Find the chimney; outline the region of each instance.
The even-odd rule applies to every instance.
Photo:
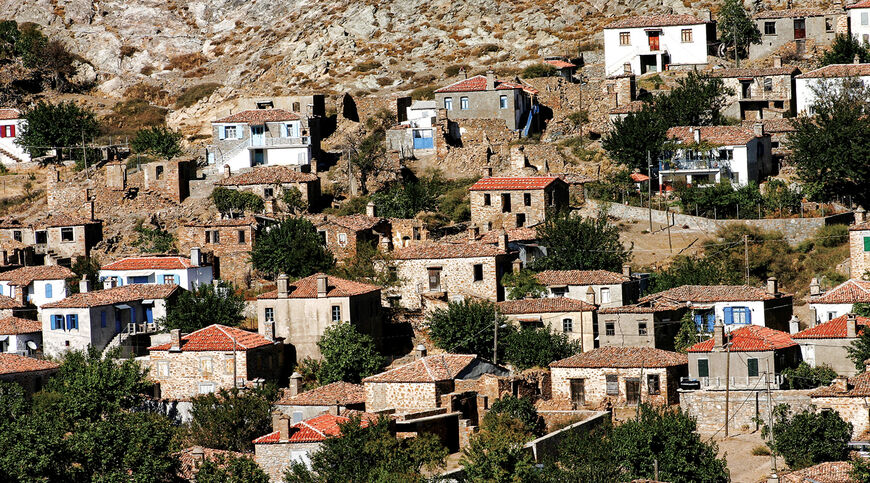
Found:
[[[170,345],[169,352],[181,352],[181,334],[180,329],[170,329]]]
[[[232,176],[232,173],[231,168],[229,164],[225,164],[224,167],[224,179],[226,179]]]
[[[857,338],[857,315],[854,313],[848,313],[846,317],[847,317],[846,322],[846,338]]]
[[[495,81],[494,72],[491,70],[487,70],[486,75],[486,91],[490,91],[495,89]]]
[[[289,294],[289,287],[288,289],[289,282],[287,274],[280,274],[276,281],[277,283],[277,294],[278,298],[288,298]]]
[[[467,79],[467,72],[464,67],[461,67],[458,73],[459,77],[464,78],[462,79]]]
[[[856,54],[853,59],[853,64],[861,64],[859,54]]]
[[[622,272],[624,276],[631,277],[632,275],[632,270],[631,265],[625,263],[622,267]]]
[[[831,388],[838,392],[846,392],[848,389],[848,381],[847,377],[843,376],[835,377],[831,385]]]
[[[478,226],[469,226],[468,230],[469,236],[469,240],[472,241],[476,241],[479,235],[480,230]]]
[[[416,346],[414,351],[415,359],[421,359],[427,356],[427,350],[425,346],[421,343]]]
[[[279,431],[279,441],[285,441],[289,440],[290,434],[289,436],[290,422],[289,418],[286,414],[282,414],[278,417],[273,416],[273,431]]]
[[[328,288],[328,280],[327,275],[323,274],[317,275],[317,297],[322,298],[327,296]]]
[[[706,23],[710,23],[712,20],[712,14],[710,9],[703,9],[696,13],[697,17],[701,20]]]
[[[821,294],[819,280],[815,277],[811,279],[809,294],[812,296],[817,296]]]
[[[856,224],[860,224],[865,222],[866,220],[866,210],[863,209],[863,207],[858,207],[854,212],[854,219]]]
[[[497,241],[497,246],[499,250],[503,251],[507,251],[508,247],[508,236],[506,232],[502,231],[498,236]]]
[[[266,321],[263,323],[264,327],[264,337],[268,340],[274,342],[275,338],[275,325],[274,321]]]
[[[586,302],[594,305],[596,302],[596,298],[594,290],[591,286],[589,286],[586,293]]]
[[[765,135],[764,126],[763,122],[758,121],[753,124],[753,131],[756,137],[761,137]]]
[[[87,214],[89,220],[95,220],[95,205],[94,201],[88,201],[86,204]]]
[[[793,315],[790,320],[789,323],[789,332],[790,334],[794,334],[800,331],[799,324],[799,320],[797,316]]]
[[[482,169],[482,176],[486,178],[487,177],[492,177],[493,173],[493,168],[490,166],[484,166]]]
[[[519,259],[517,259],[512,262],[512,272],[514,273],[518,273],[521,271],[522,267],[522,261]]]
[[[768,294],[775,295],[778,293],[778,282],[776,277],[770,277],[767,279],[767,283],[766,290]]]
[[[274,198],[271,198],[264,200],[264,213],[267,215],[274,215],[276,210],[276,202]]]
[[[86,293],[90,291],[90,281],[85,277],[80,281],[79,285],[79,289],[80,293]]]
[[[369,217],[376,217],[376,208],[375,204],[371,201],[370,200],[366,206],[366,215]]]
[[[190,250],[190,262],[193,267],[199,267],[201,259],[201,251],[200,247],[192,247]]]
[[[721,322],[717,322],[713,329],[713,337],[714,341],[713,348],[714,350],[721,349],[725,348],[725,334],[724,325],[721,324]]]
[[[204,451],[202,447],[200,446],[196,446],[191,449],[191,457],[194,462],[202,462],[204,459]]]
[[[701,142],[701,132],[699,127],[693,127],[689,129],[691,129],[693,134],[694,141],[696,144]]]
[[[296,396],[300,392],[299,390],[301,386],[302,380],[302,376],[299,372],[295,371],[290,377],[289,386],[289,392],[290,396]]]
[[[110,277],[111,278],[106,278],[103,282],[103,289],[110,289],[115,287],[115,283],[116,283],[115,279]]]

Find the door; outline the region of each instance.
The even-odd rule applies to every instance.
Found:
[[[638,404],[639,400],[640,392],[640,378],[628,378],[625,380],[626,396],[626,403],[630,405],[634,405]]]
[[[649,50],[652,51],[656,51],[660,50],[660,45],[659,40],[660,32],[648,32]]]
[[[805,39],[806,35],[805,19],[794,19],[794,37],[796,40],[801,39]]]
[[[428,272],[429,287],[429,291],[437,292],[441,291],[440,279],[441,269],[429,269]]]
[[[257,166],[264,165],[265,161],[264,150],[260,149],[256,149],[251,152],[252,160],[252,166]]]
[[[262,146],[264,143],[264,126],[260,125],[255,126],[251,126],[251,137],[253,146]]]
[[[120,333],[122,328],[122,311],[116,308],[115,313],[115,331],[116,333]]]
[[[585,406],[585,379],[570,379],[570,395],[572,403],[576,407]]]

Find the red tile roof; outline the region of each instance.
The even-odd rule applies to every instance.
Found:
[[[433,92],[437,93],[463,92],[478,91],[485,91],[486,87],[487,79],[485,75],[479,75],[461,80],[447,86],[438,89]],[[494,84],[495,90],[502,90],[521,89],[531,93],[535,93],[539,92],[535,89],[518,83],[495,80]]]
[[[60,227],[81,226],[102,223],[98,220],[92,220],[73,215],[59,213],[61,214],[51,214],[46,218],[33,224],[34,229],[38,229]]]
[[[673,14],[659,14],[661,15],[638,16],[632,16],[624,19],[618,20],[605,26],[604,29],[629,28],[657,27],[672,26],[705,24],[706,22],[692,15],[682,14],[683,15]]]
[[[15,120],[20,118],[20,111],[16,109],[12,108],[0,108],[0,120]]]
[[[57,369],[59,364],[49,361],[32,358],[9,353],[0,353],[0,375],[4,375],[40,371]]]
[[[831,64],[826,66],[807,72],[796,77],[798,79],[821,78],[839,78],[857,76],[855,77],[866,76],[870,76],[870,64]]]
[[[870,302],[870,281],[854,279],[850,279],[834,288],[817,297],[811,297],[810,304],[842,304],[865,303]]]
[[[847,315],[843,315],[831,320],[791,335],[792,339],[816,339],[843,338],[847,338]],[[866,326],[870,325],[870,318],[866,317],[857,317],[856,320],[858,328],[857,333],[862,332],[861,326]]]
[[[864,372],[847,379],[845,390],[837,387],[837,381],[828,386],[818,388],[810,393],[810,397],[866,397],[870,396],[870,372]]]
[[[23,308],[26,306],[19,302],[15,299],[4,295],[0,295],[0,309],[12,309]]]
[[[220,457],[250,458],[250,455],[238,452],[193,446],[179,451],[177,454],[180,464],[177,475],[185,480],[195,480],[196,475],[199,471],[199,467],[202,463],[192,454],[197,451],[202,451],[203,461],[216,461]],[[227,466],[225,460],[221,467]]]
[[[863,0],[851,5],[845,7],[846,9],[861,8],[870,8],[870,0]]]
[[[664,299],[679,303],[689,301],[703,303],[750,301],[762,301],[774,299],[778,297],[768,293],[764,289],[745,285],[685,285],[643,297],[639,302],[649,302]],[[778,294],[782,297],[791,296],[790,294]]]
[[[745,145],[757,137],[753,130],[737,126],[676,126],[668,129],[666,134],[669,139],[677,140],[685,144],[691,144],[695,143],[694,131],[700,130],[700,138],[701,142],[716,146]]]
[[[323,215],[312,215],[307,217],[315,227],[332,224],[340,226],[356,232],[374,229],[378,225],[387,221],[384,218],[367,216],[362,214],[356,214],[354,215],[339,216]]]
[[[200,222],[191,222],[184,225],[187,227],[228,227],[251,226],[255,226],[259,223],[258,219],[274,220],[272,219],[259,216],[259,217],[248,216],[248,217],[225,219],[204,221]]]
[[[633,181],[638,182],[645,182],[650,180],[650,177],[641,173],[631,173],[630,177]]]
[[[316,181],[318,177],[311,173],[304,173],[284,166],[257,167],[250,171],[233,175],[229,177],[218,180],[214,185],[221,186],[238,186],[259,185],[263,184],[270,185],[285,183],[304,183]]]
[[[781,119],[744,120],[741,124],[744,128],[752,129],[756,123],[760,122],[763,124],[765,133],[778,133],[793,132],[796,130],[790,118],[783,118]]]
[[[348,297],[372,292],[381,290],[381,287],[327,275],[327,297]],[[317,298],[317,278],[326,274],[319,273],[296,281],[288,285],[288,298]],[[261,294],[257,299],[278,299],[277,290]]]
[[[501,313],[508,315],[540,313],[567,312],[582,312],[595,310],[596,306],[583,301],[564,297],[541,298],[503,301],[496,304]]]
[[[604,270],[548,270],[537,273],[536,277],[540,283],[549,286],[580,285],[602,285],[619,284],[630,281],[631,278],[620,273],[612,272]]]
[[[551,65],[559,69],[568,68],[573,68],[578,67],[574,64],[566,61],[560,60],[544,60],[543,62],[547,64]]]
[[[477,257],[493,257],[506,254],[506,252],[493,245],[485,243],[443,243],[431,242],[418,245],[396,249],[393,253],[393,259],[398,260],[425,259],[479,258]]]
[[[65,267],[53,265],[44,265],[42,266],[27,266],[6,272],[0,273],[0,281],[7,281],[10,285],[23,286],[27,286],[35,280],[64,280],[75,277],[77,275],[69,269]]]
[[[212,122],[215,123],[238,123],[259,124],[267,122],[276,122],[297,120],[301,119],[297,114],[283,109],[255,109],[242,111]]]
[[[355,384],[339,381],[298,394],[295,396],[290,396],[288,390],[285,390],[281,398],[273,404],[278,405],[311,406],[325,406],[340,405],[344,406],[365,403],[366,397],[364,386],[359,384]]]
[[[365,378],[362,382],[381,383],[431,383],[455,379],[457,375],[478,357],[474,355],[452,354],[439,354],[425,357],[384,372]]]
[[[133,284],[125,286],[74,294],[56,302],[50,303],[42,306],[43,309],[60,308],[80,308],[101,306],[147,299],[163,299],[168,297],[177,290],[179,290],[179,286],[174,284]]]
[[[186,257],[176,256],[146,256],[144,257],[128,257],[108,264],[101,267],[101,270],[166,270],[185,269],[193,267],[190,259]]]
[[[605,346],[551,363],[550,368],[637,368],[641,367],[650,368],[663,368],[688,364],[687,355],[650,347],[627,347]]]
[[[326,413],[305,421],[300,422],[291,426],[290,429],[289,439],[284,443],[308,443],[321,442],[330,437],[335,437],[340,435],[340,429],[339,425],[348,422],[350,418]],[[279,430],[252,440],[254,444],[273,444],[281,442]],[[369,421],[373,418],[373,415],[368,415],[360,420],[360,426],[365,427],[369,425]]]
[[[735,330],[730,331],[726,336],[731,341],[731,352],[749,352],[779,350],[797,345],[790,335],[784,332],[757,325],[749,325]],[[714,348],[714,340],[711,338],[694,345],[687,349],[688,352],[711,352]]]
[[[502,233],[507,233],[509,242],[518,241],[527,241],[536,240],[538,237],[536,228],[528,227],[521,227],[519,228],[514,228],[502,231],[503,230],[490,230],[479,237],[477,241],[481,243],[497,244],[499,237]]]
[[[10,335],[34,333],[42,331],[42,326],[39,321],[15,317],[7,317],[0,320],[0,335]]]
[[[553,176],[536,176],[534,177],[490,177],[482,178],[470,187],[468,191],[484,191],[497,190],[501,191],[508,190],[535,190],[544,189],[560,178]]]
[[[854,465],[849,461],[841,461],[839,462],[827,462],[823,463],[787,474],[781,476],[782,483],[802,483],[806,482],[819,483],[857,483],[857,480],[853,479],[850,474]]]
[[[714,69],[708,73],[710,77],[724,78],[745,77],[759,77],[785,75],[799,74],[800,70],[796,67],[792,66],[785,66],[781,67],[744,68],[732,68]]]
[[[793,9],[769,10],[760,12],[755,14],[752,18],[759,19],[795,18],[804,17],[821,16],[826,14],[825,10],[820,9],[802,8],[795,8]]]
[[[249,350],[255,348],[274,344],[260,334],[218,324],[214,324],[181,337],[181,351],[185,352]],[[166,351],[170,349],[172,343],[168,343],[149,347],[148,351]]]

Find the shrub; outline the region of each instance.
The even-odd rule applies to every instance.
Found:
[[[422,86],[424,87],[419,87],[411,91],[411,95],[412,99],[417,100],[429,100],[434,99],[434,91],[438,88],[434,86]]]
[[[174,56],[170,58],[169,67],[172,70],[188,71],[199,67],[207,63],[207,58],[200,52],[193,52]]]
[[[165,118],[168,111],[164,108],[152,105],[148,101],[141,99],[130,99],[116,104],[112,109],[112,113],[102,119],[102,124],[106,127],[105,134],[114,135],[125,135],[132,136],[138,131],[145,128],[161,126],[165,125]]]
[[[447,77],[454,77],[458,75],[460,71],[464,69],[467,73],[469,69],[469,66],[462,64],[457,65],[451,65],[445,68],[444,72]]]
[[[128,99],[144,100],[154,104],[167,105],[169,102],[169,95],[168,91],[157,86],[143,82],[139,82],[127,88],[124,93],[124,97]]]
[[[527,432],[531,433],[540,428],[541,419],[531,398],[525,397],[521,398],[510,395],[505,395],[493,403],[490,409],[484,417],[483,425],[491,425],[493,420],[499,415],[506,415],[523,423]]]
[[[775,452],[783,456],[787,465],[794,470],[803,468],[827,461],[843,461],[848,455],[848,443],[851,438],[852,424],[843,420],[836,411],[828,410],[817,411],[806,409],[795,414],[786,404],[780,404],[774,410],[773,426],[763,425],[762,438],[772,437],[768,445]]]
[[[527,67],[521,72],[521,77],[527,78],[552,77],[558,75],[558,71],[555,67],[548,64],[544,64],[534,64]]]
[[[826,247],[834,247],[842,245],[848,242],[849,236],[848,226],[844,225],[827,225],[819,228],[814,238],[814,243]]]
[[[809,366],[807,363],[802,361],[797,368],[788,368],[781,371],[783,376],[789,389],[812,389],[817,387],[829,385],[838,374],[830,367],[825,365],[814,367]]]
[[[486,43],[474,49],[472,53],[473,56],[480,57],[492,53],[497,52],[502,49],[498,45],[490,43]]]
[[[753,447],[750,453],[754,456],[769,456],[771,453],[770,449],[766,446],[762,445],[758,445],[754,447]]]
[[[194,105],[200,100],[209,96],[222,85],[218,83],[203,83],[191,87],[187,89],[180,95],[176,101],[176,108],[185,108]]]
[[[354,69],[359,72],[368,72],[379,68],[383,65],[379,61],[373,60],[362,62],[356,65]]]
[[[523,370],[534,367],[548,367],[551,362],[563,359],[580,352],[580,341],[568,341],[567,335],[563,332],[555,333],[551,327],[531,327],[527,326],[508,334],[504,341],[505,349],[505,359],[519,369]],[[580,319],[576,323],[581,324]]]

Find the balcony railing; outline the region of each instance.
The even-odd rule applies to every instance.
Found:
[[[310,136],[303,136],[299,137],[266,137],[259,139],[252,139],[249,147],[253,147],[286,146],[296,146],[294,145],[302,146],[310,144]]]
[[[712,171],[730,168],[730,160],[725,160],[716,158],[706,159],[697,159],[679,158],[660,162],[659,167],[660,171],[669,171],[692,170],[701,171],[705,170]]]

